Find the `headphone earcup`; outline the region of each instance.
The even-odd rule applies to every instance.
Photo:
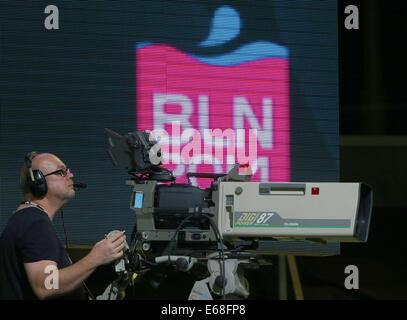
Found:
[[[41,198],[45,196],[47,192],[48,189],[46,180],[43,174],[40,170],[32,170],[34,178],[33,182],[29,174],[28,178],[31,192],[36,198]]]

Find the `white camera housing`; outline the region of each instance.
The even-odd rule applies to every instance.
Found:
[[[273,238],[278,240],[297,241],[309,240],[323,242],[367,242],[373,201],[372,190],[366,183],[299,183],[295,182],[285,183],[236,182],[219,182],[217,212],[217,225],[224,240]]]

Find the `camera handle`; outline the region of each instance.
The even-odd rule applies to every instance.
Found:
[[[188,172],[186,176],[187,176],[188,182],[188,184],[191,184],[190,178],[192,177],[203,178],[209,178],[214,180],[215,182],[218,178],[226,176],[226,174],[222,174],[208,173],[194,173]]]

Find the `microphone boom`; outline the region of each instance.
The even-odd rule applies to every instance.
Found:
[[[73,187],[79,189],[83,189],[87,188],[87,184],[81,183],[76,183],[78,184],[73,184]]]

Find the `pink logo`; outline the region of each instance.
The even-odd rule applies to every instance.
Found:
[[[247,45],[229,54],[215,57],[201,57],[188,54],[166,44],[147,44],[138,46],[136,50],[137,118],[137,130],[153,130],[164,154],[164,166],[174,172],[178,182],[187,182],[186,173],[194,172],[227,173],[236,163],[249,164],[251,170],[240,170],[252,173],[252,181],[290,181],[289,70],[288,50],[284,47],[266,42],[256,42]],[[199,187],[208,186],[209,180],[198,180]]]

